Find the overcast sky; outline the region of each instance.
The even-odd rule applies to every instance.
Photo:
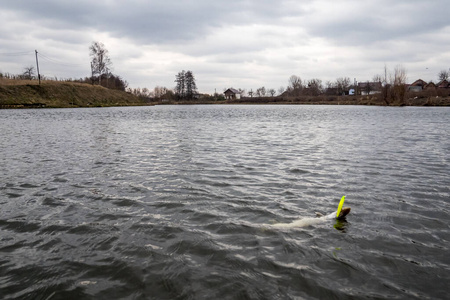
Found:
[[[324,82],[346,77],[360,81],[371,80],[375,74],[383,74],[385,65],[392,71],[398,64],[406,68],[409,83],[419,78],[436,81],[438,72],[450,69],[450,21],[448,0],[355,0],[222,0],[94,0],[2,0],[0,7],[0,72],[22,73],[25,66],[35,65],[34,49],[39,52],[41,74],[51,77],[76,78],[90,76],[89,47],[93,41],[102,41],[108,50],[113,64],[113,73],[120,75],[132,86],[152,89],[156,86],[174,87],[175,75],[182,70],[193,71],[200,92],[211,93],[231,87],[249,90],[263,86],[276,89],[287,86],[289,77],[295,74],[304,80],[319,78]]]

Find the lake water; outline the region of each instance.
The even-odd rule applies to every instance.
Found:
[[[0,110],[0,299],[448,299],[450,276],[450,108],[334,106],[156,106],[151,107],[20,110]],[[275,229],[269,225],[334,211],[343,195],[352,211],[343,222],[334,220],[302,228]]]

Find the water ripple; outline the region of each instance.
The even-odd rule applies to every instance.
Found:
[[[0,295],[5,299],[360,299],[446,299],[450,270],[449,246],[450,142],[447,108],[405,108],[321,106],[159,106],[144,108],[25,110],[0,110],[1,137],[0,158]],[[343,221],[333,220],[309,227],[277,230],[267,225],[333,211],[344,193],[353,212]]]

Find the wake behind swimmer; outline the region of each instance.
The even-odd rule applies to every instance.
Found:
[[[305,227],[313,225],[320,224],[332,219],[342,220],[343,219],[350,213],[351,209],[350,207],[345,207],[340,210],[338,218],[337,216],[337,211],[331,213],[327,215],[323,215],[318,213],[316,213],[318,217],[309,217],[296,220],[290,223],[278,223],[270,225],[269,226],[269,227],[276,228],[285,228],[283,229],[294,228]]]

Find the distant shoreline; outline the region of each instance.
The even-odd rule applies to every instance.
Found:
[[[313,96],[311,97],[270,97],[250,98],[248,97],[240,99],[217,101],[202,101],[201,99],[195,100],[154,102],[155,105],[182,105],[217,104],[234,105],[238,104],[253,105],[352,105],[375,106],[391,106],[395,107],[406,106],[417,106],[421,107],[434,106],[450,106],[450,97],[428,97],[407,99],[402,103],[391,103],[388,105],[375,97],[359,96],[343,96],[329,97]]]
[[[101,86],[68,82],[58,82],[52,81],[44,82],[40,85],[31,81],[26,81],[16,84],[10,81],[6,82],[2,80],[0,84],[0,109],[52,108],[100,107],[131,106],[168,105],[207,105],[211,104],[226,105],[240,104],[255,105],[350,105],[383,106],[450,106],[450,97],[438,97],[421,93],[412,93],[403,102],[386,104],[377,94],[367,96],[363,95],[331,96],[324,95],[314,96],[285,97],[281,96],[273,97],[245,97],[240,99],[224,100],[214,100],[212,96],[193,100],[175,100],[143,98],[118,90],[107,89]]]

